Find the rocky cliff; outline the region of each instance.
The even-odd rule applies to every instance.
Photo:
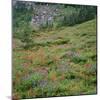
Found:
[[[61,12],[62,12],[61,6],[57,5],[59,4],[55,4],[41,3],[29,2],[21,1],[21,2],[14,0],[13,3],[13,7],[16,9],[21,9],[19,10],[25,9],[30,10],[31,8],[32,12],[32,16],[30,22],[31,26],[39,28],[42,27],[51,26],[55,23],[53,22],[56,22],[58,19],[59,21],[64,19],[64,16],[61,16]]]

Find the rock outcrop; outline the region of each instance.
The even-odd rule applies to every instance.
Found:
[[[31,25],[39,27],[43,27],[52,26],[55,21],[56,17],[59,17],[59,20],[61,20],[61,16],[60,18],[59,15],[61,11],[62,10],[58,8],[57,5],[43,4],[45,5],[41,4],[37,4],[39,5],[34,5],[33,8],[34,13],[31,21]]]

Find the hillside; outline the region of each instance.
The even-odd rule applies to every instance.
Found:
[[[64,26],[72,26],[76,24],[79,24],[86,21],[91,20],[95,18],[96,18],[96,6],[79,5],[66,4],[49,3],[37,2],[33,2],[21,1],[13,0],[13,7],[12,5],[13,11],[13,26],[14,36],[18,38],[21,38],[19,37],[20,31],[22,35],[23,34],[28,30],[23,30],[29,27],[31,27],[30,31],[31,30],[35,31],[40,30],[44,30],[48,28],[56,28]]]
[[[95,19],[88,21],[81,24],[77,24],[73,26],[63,26],[57,29],[48,29],[44,31],[34,32],[31,37],[33,41],[34,40],[33,44],[35,44],[30,48],[32,49],[23,49],[24,43],[20,41],[21,40],[17,38],[13,38],[13,97],[18,99],[19,98],[29,98],[42,97],[63,96],[86,94],[96,94],[96,86],[97,82],[96,77],[96,19]]]

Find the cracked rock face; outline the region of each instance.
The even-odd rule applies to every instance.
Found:
[[[28,2],[22,1],[21,2],[17,0],[13,0],[13,2],[12,3],[15,9],[20,9],[18,10],[26,9],[26,11],[30,11],[31,9],[32,13],[31,11],[32,15],[31,13],[32,17],[31,15],[30,25],[34,28],[38,28],[36,29],[49,26],[51,26],[49,27],[53,26],[53,25],[55,22],[64,20],[64,16],[62,14],[61,16],[62,9],[58,7],[60,6],[56,4],[41,3],[32,2]]]
[[[38,8],[35,4],[34,7],[33,5],[34,11],[35,12],[32,18],[31,23],[33,25],[39,26],[40,28],[41,25],[44,26],[48,25],[51,26],[53,25],[54,19],[58,12],[58,9],[54,6],[56,5],[52,5],[52,6],[47,4],[45,5],[38,5]]]

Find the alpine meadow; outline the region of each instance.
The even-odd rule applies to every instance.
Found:
[[[39,98],[54,97],[63,96],[88,95],[97,93],[97,43],[97,8],[96,6],[67,4],[52,3],[48,3],[28,1],[21,1],[13,0],[12,5],[12,25],[13,29],[12,36],[13,34],[12,45],[12,72],[12,86],[13,100],[26,99]]]

